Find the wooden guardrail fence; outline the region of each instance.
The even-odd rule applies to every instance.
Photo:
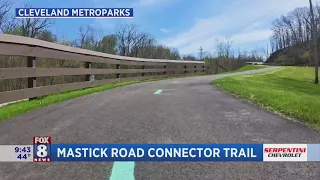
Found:
[[[28,98],[31,99],[41,96],[62,92],[92,87],[110,83],[157,78],[161,77],[176,76],[183,76],[193,74],[205,74],[205,69],[204,62],[175,60],[151,59],[136,58],[113,55],[57,44],[30,38],[3,34],[0,34],[0,55],[9,56],[22,56],[27,57],[27,67],[5,68],[0,68],[0,80],[20,78],[28,78],[28,88],[10,91],[0,92],[0,103],[4,103]],[[81,61],[85,63],[84,68],[43,68],[37,67],[37,58],[42,58],[68,60]],[[71,83],[46,86],[37,86],[37,77],[58,76],[63,76],[66,75],[85,75],[85,81]],[[117,65],[115,69],[92,69],[92,63],[100,63]],[[101,74],[116,74],[116,78],[97,80],[92,80],[91,76]],[[122,77],[123,74],[129,74],[134,72],[139,76],[126,77]],[[122,69],[121,66],[129,66],[135,66],[135,69]],[[146,73],[158,73],[155,75],[147,76]],[[156,69],[148,69],[149,66],[156,67]]]

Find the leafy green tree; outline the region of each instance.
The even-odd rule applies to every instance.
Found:
[[[38,39],[50,42],[57,42],[57,36],[52,33],[51,31],[46,29],[47,30],[44,30],[40,32],[39,33],[36,37]]]
[[[116,35],[112,34],[110,35],[106,35],[100,40],[98,44],[97,51],[110,54],[116,54],[116,51],[117,39]]]

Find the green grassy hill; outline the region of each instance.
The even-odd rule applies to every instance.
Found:
[[[313,66],[314,64],[313,59],[312,61],[311,55],[306,45],[301,45],[299,46],[295,46],[282,49],[279,50],[271,54],[271,56],[267,59],[265,63],[277,64],[279,65],[298,66]]]
[[[258,74],[224,78],[214,81],[214,84],[227,91],[251,102],[256,103],[270,110],[287,116],[295,118],[312,126],[320,129],[320,85],[313,84],[314,68],[308,67],[282,67],[274,71]]]

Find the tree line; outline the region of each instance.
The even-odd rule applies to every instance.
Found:
[[[292,46],[308,47],[308,43],[311,39],[311,16],[310,11],[308,7],[299,7],[290,12],[286,15],[283,15],[273,21],[272,26],[273,35],[270,40],[272,52],[285,48]],[[317,32],[320,30],[319,24],[320,16],[320,6],[316,4],[314,12],[316,21]]]
[[[270,42],[272,54],[268,60],[268,61],[279,64],[286,65],[303,65],[314,66],[313,54],[314,55],[312,48],[312,29],[311,12],[309,7],[298,7],[292,11],[275,19],[272,23],[272,35],[270,38]],[[317,44],[320,44],[319,34],[320,30],[320,4],[313,5],[313,12],[315,20],[315,27],[317,42]]]

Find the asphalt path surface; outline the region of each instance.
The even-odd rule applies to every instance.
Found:
[[[215,144],[222,143],[226,144],[233,143],[239,144],[248,143],[320,143],[320,133],[300,123],[286,119],[242,101],[227,93],[221,91],[212,85],[212,80],[227,76],[256,73],[276,69],[272,68],[262,69],[230,74],[173,79],[142,83],[113,89],[103,92],[85,96],[43,108],[0,123],[0,144],[32,144],[32,136],[52,136],[52,143],[95,143],[99,144],[128,143],[174,143],[201,144],[206,143]],[[156,163],[142,162],[136,162],[134,166],[134,176],[136,180],[178,180],[199,179],[203,180],[220,179],[295,179],[299,180],[308,179],[320,179],[320,163],[266,162],[254,163],[250,162],[246,163],[182,163],[160,162]],[[58,163],[0,163],[0,180],[42,180],[47,179],[54,180],[75,179],[79,180],[98,179],[105,180],[110,178],[114,163],[89,163],[83,162],[73,163]]]

